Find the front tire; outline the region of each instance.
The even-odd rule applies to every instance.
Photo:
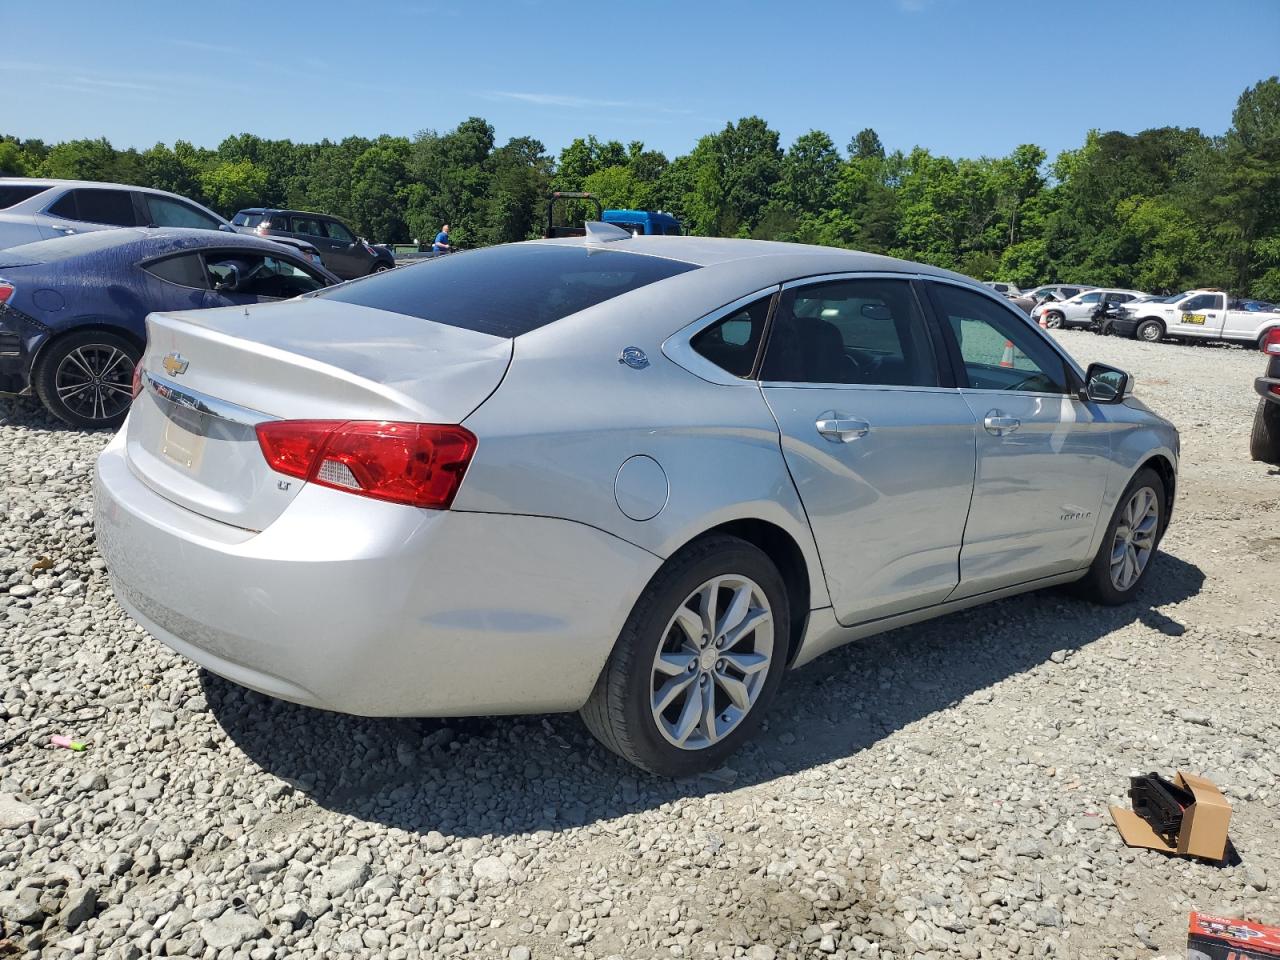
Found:
[[[1149,573],[1164,529],[1167,506],[1166,490],[1160,477],[1151,467],[1143,467],[1135,475],[1120,498],[1095,558],[1084,578],[1077,583],[1077,589],[1086,599],[1107,606],[1121,605],[1133,599]]]
[[[1060,329],[1063,325],[1064,317],[1062,313],[1056,312],[1049,312],[1044,315],[1046,328],[1051,329]]]
[[[1252,460],[1280,466],[1280,404],[1261,398],[1253,422],[1250,443],[1250,454]]]
[[[1153,319],[1148,319],[1141,322],[1135,330],[1135,337],[1140,340],[1146,342],[1157,342],[1165,336],[1165,328],[1161,321]]]
[[[786,588],[776,567],[758,547],[732,536],[712,535],[694,543],[668,561],[654,576],[636,603],[581,715],[586,727],[604,745],[629,762],[657,775],[676,777],[691,775],[717,768],[754,732],[781,682],[789,647],[790,617]]]
[[[126,337],[106,331],[90,330],[61,336],[44,348],[33,371],[32,384],[35,393],[47,410],[63,422],[78,428],[117,428],[124,420],[132,400],[132,382],[134,369],[141,356],[139,347]]]

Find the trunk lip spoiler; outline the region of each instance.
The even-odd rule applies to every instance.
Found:
[[[206,394],[188,387],[183,387],[143,369],[141,377],[144,386],[150,389],[159,397],[171,403],[227,422],[254,427],[261,423],[278,420],[280,418]]]

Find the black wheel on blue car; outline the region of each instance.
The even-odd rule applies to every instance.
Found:
[[[80,428],[117,427],[123,422],[132,401],[132,384],[134,369],[142,353],[134,342],[121,335],[101,330],[87,330],[64,335],[51,342],[39,354],[31,378],[34,392],[49,412],[69,425]]]
[[[1093,562],[1085,576],[1075,585],[1078,592],[1087,599],[1103,605],[1119,605],[1132,600],[1149,573],[1164,531],[1167,514],[1167,496],[1163,481],[1153,468],[1143,467],[1135,475],[1120,497]]]
[[[695,542],[668,561],[651,580],[633,609],[581,715],[591,733],[620,757],[657,775],[680,777],[717,768],[752,734],[777,690],[786,665],[790,618],[786,588],[774,564],[758,547],[732,536],[714,535]]]

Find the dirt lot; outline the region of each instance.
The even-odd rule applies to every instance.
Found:
[[[1173,525],[1139,604],[1103,611],[1051,590],[900,631],[834,652],[789,677],[763,736],[714,776],[677,784],[642,777],[592,744],[572,716],[410,722],[348,719],[267,700],[203,673],[136,630],[114,605],[91,540],[91,462],[107,436],[63,430],[28,406],[0,407],[0,658],[0,917],[0,956],[378,957],[841,957],[1183,957],[1189,908],[1280,923],[1279,609],[1280,477],[1246,458],[1260,356],[1242,349],[1143,344],[1066,331],[1060,338],[1080,360],[1106,359],[1136,373],[1138,395],[1181,428],[1184,457]],[[1105,814],[1108,802],[1123,802],[1130,774],[1180,767],[1210,775],[1233,801],[1236,861],[1223,867],[1126,850]],[[47,747],[53,732],[86,740],[84,753]]]

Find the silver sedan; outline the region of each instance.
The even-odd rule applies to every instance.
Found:
[[[96,531],[121,605],[154,637],[217,674],[276,697],[346,713],[385,716],[577,711],[604,745],[647,770],[674,776],[717,766],[753,732],[788,670],[846,642],[1013,594],[1070,582],[1099,603],[1122,603],[1139,591],[1170,517],[1178,459],[1177,431],[1133,397],[1128,376],[1104,365],[1082,369],[1006,299],[964,277],[917,264],[843,250],[738,240],[636,236],[596,223],[585,238],[528,242],[456,254],[276,305],[152,315],[132,414],[97,462]]]

